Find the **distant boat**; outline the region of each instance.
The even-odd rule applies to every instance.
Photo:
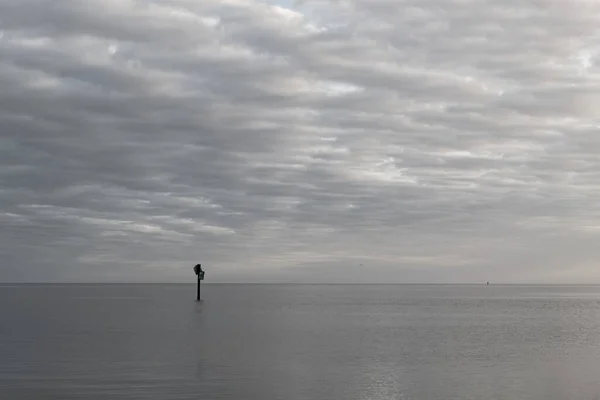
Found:
[[[490,283],[488,281],[486,285],[489,285]]]

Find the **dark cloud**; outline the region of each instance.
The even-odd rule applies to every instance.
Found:
[[[453,282],[492,281],[587,282],[600,278],[593,264],[600,254],[595,242],[599,235],[597,103],[600,5],[594,2],[457,0],[428,2],[407,0],[324,1],[174,0],[86,1],[0,0],[0,227],[1,281],[184,281],[193,263],[205,262],[213,281],[374,282]]]

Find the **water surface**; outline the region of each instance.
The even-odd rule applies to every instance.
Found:
[[[194,285],[0,285],[0,399],[234,399],[238,400],[355,399],[540,399],[600,399],[600,286],[547,286],[295,285],[203,285],[203,302],[196,304]]]

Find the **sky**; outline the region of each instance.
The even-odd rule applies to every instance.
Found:
[[[207,282],[400,283],[600,283],[600,68],[600,2],[593,0],[323,0],[315,1],[201,0],[0,0],[0,282],[194,282],[193,265],[203,263]]]

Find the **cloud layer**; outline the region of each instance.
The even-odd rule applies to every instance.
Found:
[[[600,256],[599,105],[600,3],[594,1],[390,0],[283,1],[211,0],[87,0],[0,0],[0,244],[2,281],[185,281],[196,262],[203,262],[214,281],[371,282],[581,282],[600,281]]]

